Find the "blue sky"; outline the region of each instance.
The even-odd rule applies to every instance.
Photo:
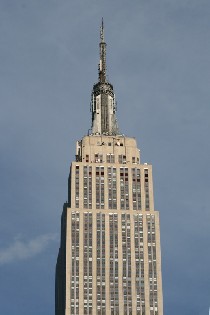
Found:
[[[109,80],[114,86],[118,104],[118,120],[121,131],[128,136],[136,136],[143,160],[153,164],[155,207],[160,211],[161,225],[162,260],[165,315],[207,315],[210,302],[210,213],[209,202],[210,172],[209,164],[210,154],[210,40],[210,2],[206,0],[147,0],[119,1],[21,0],[0,0],[0,175],[0,235],[0,314],[5,315],[50,315],[54,313],[54,271],[59,244],[60,218],[63,203],[67,200],[67,181],[70,163],[74,158],[76,141],[86,134],[91,125],[89,108],[92,85],[97,79],[99,27],[103,15],[105,23],[105,35],[107,43],[107,60]]]

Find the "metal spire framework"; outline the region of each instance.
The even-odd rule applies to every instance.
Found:
[[[115,115],[116,111],[116,106],[115,95],[113,89],[113,85],[109,83],[106,77],[106,45],[104,37],[104,24],[102,18],[102,22],[100,30],[100,41],[99,45],[100,53],[100,58],[98,70],[98,82],[93,86],[92,97],[91,109],[92,113],[92,135],[115,135],[119,134],[116,117]]]
[[[101,40],[99,46],[100,44],[100,55],[99,72],[99,82],[104,83],[106,82],[106,44],[104,40],[104,28],[103,17],[102,19],[102,23],[100,33],[100,38]]]

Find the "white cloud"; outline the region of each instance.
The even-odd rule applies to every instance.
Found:
[[[25,241],[23,241],[19,239],[14,240],[14,242],[8,247],[4,249],[0,249],[0,265],[1,265],[15,261],[20,260],[24,260],[32,257],[40,253],[48,246],[50,242],[55,241],[59,238],[57,234],[46,234],[37,237],[31,240]]]

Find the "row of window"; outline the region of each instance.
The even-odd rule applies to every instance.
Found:
[[[84,230],[84,246],[83,259],[84,277],[83,281],[84,289],[84,314],[92,314],[92,237],[93,233],[92,228],[92,213],[84,213],[83,232]]]
[[[124,315],[125,315],[129,314],[132,310],[132,296],[131,275],[131,244],[130,237],[131,239],[130,230],[130,214],[122,214],[122,246],[123,266],[123,289],[124,309]]]
[[[108,182],[108,209],[117,209],[117,169],[114,167],[108,167],[105,175],[105,168],[102,166],[100,166],[95,168],[95,180],[96,184],[95,189],[95,200],[97,209],[104,209],[104,199],[105,197],[104,190],[105,178]],[[132,204],[133,210],[142,210],[141,193],[141,170],[137,168],[131,168],[131,180],[129,177],[128,168],[124,167],[120,167],[120,209],[124,210],[128,210],[130,208],[129,201],[129,180],[133,181],[132,182]],[[92,166],[83,166],[83,207],[86,209],[92,209],[92,198],[93,190],[92,181],[93,175]],[[145,206],[146,210],[150,210],[149,182],[148,169],[144,169],[144,178],[145,202]],[[80,203],[80,194],[79,171],[79,167],[77,164],[75,171],[75,207],[79,209]]]
[[[127,156],[122,154],[118,155],[118,160],[117,160],[115,155],[111,153],[109,154],[104,155],[100,153],[98,153],[94,155],[94,160],[92,161],[90,161],[90,157],[87,153],[85,156],[85,160],[88,164],[90,162],[101,163],[105,163],[103,162],[110,163],[116,163],[117,161],[119,162],[117,163],[124,164],[128,162],[132,162],[134,164],[139,164],[139,158],[137,157],[132,157],[132,161],[127,161]]]
[[[136,283],[137,303],[137,314],[140,315],[145,315],[145,288],[144,261],[144,248],[143,237],[144,233],[143,226],[143,215],[139,214],[141,215],[134,215],[134,224],[135,250],[136,271]]]
[[[111,314],[117,314],[119,311],[119,300],[118,279],[118,215],[116,214],[110,214],[109,217],[109,224],[110,244],[110,280],[110,296]],[[114,309],[114,313],[112,312]]]
[[[104,167],[96,167],[96,209],[104,209]]]
[[[148,173],[148,169],[144,169],[144,181],[145,197],[145,206],[146,210],[148,210],[150,206],[149,193],[149,180]]]
[[[105,301],[106,297],[105,284],[105,214],[99,213],[97,213],[97,314],[104,314],[102,313],[106,311],[106,305]]]
[[[107,173],[108,179],[108,205],[109,209],[117,209],[117,185],[116,172],[116,168],[110,167],[108,167],[108,175]]]
[[[129,189],[128,172],[128,168],[120,168],[120,208],[123,210],[128,210],[129,208]]]
[[[84,195],[83,205],[85,209],[91,209],[92,207],[92,167],[90,166],[84,166],[83,169],[83,197]]]
[[[71,313],[74,314],[78,314],[79,306],[79,226],[80,222],[79,219],[79,214],[77,211],[76,213],[72,213],[71,235],[72,247],[72,260],[71,281]]]
[[[134,168],[132,170],[132,191],[133,197],[132,195],[133,203],[133,209],[136,210],[141,210],[141,182],[140,173],[140,169]]]
[[[79,167],[77,164],[75,172],[75,204],[76,208],[79,208]]]
[[[147,226],[148,234],[147,232],[148,253],[149,273],[149,291],[150,311],[150,315],[158,315],[158,309],[157,280],[157,273],[156,252],[156,243],[155,222],[155,216],[153,215],[147,215]]]
[[[151,315],[158,315],[158,296],[156,252],[155,216],[149,214],[146,216],[147,230],[147,234],[145,234],[142,214],[136,214],[133,216],[134,222],[135,268],[136,303],[136,313],[140,315],[145,315],[145,291],[144,252],[144,235],[147,235],[148,269],[150,312]],[[96,270],[97,310],[97,314],[103,314],[106,310],[106,248],[105,244],[106,240],[106,233],[105,214],[101,213],[97,213],[96,218]],[[83,231],[84,235],[83,254],[83,283],[84,305],[84,314],[92,314],[93,266],[92,268],[93,254],[92,248],[93,244],[93,218],[91,212],[84,213]],[[124,309],[124,314],[129,314],[132,310],[132,280],[131,276],[132,272],[131,259],[131,229],[130,214],[122,213],[121,218],[122,256],[122,277]],[[111,311],[120,312],[119,301],[119,281],[118,283],[119,275],[118,236],[118,214],[109,214],[109,274],[110,296],[110,301]],[[72,314],[78,314],[79,302],[79,246],[81,246],[79,239],[80,219],[80,212],[72,212],[71,242],[72,244],[71,252],[72,256],[71,281],[71,310]]]

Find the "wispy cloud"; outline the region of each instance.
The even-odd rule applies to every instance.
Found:
[[[0,265],[6,264],[15,261],[20,260],[24,260],[32,257],[40,253],[48,246],[50,242],[56,241],[58,239],[58,235],[56,234],[45,234],[32,239],[27,241],[23,241],[19,239],[15,239],[13,243],[6,248],[2,249],[0,249]]]

